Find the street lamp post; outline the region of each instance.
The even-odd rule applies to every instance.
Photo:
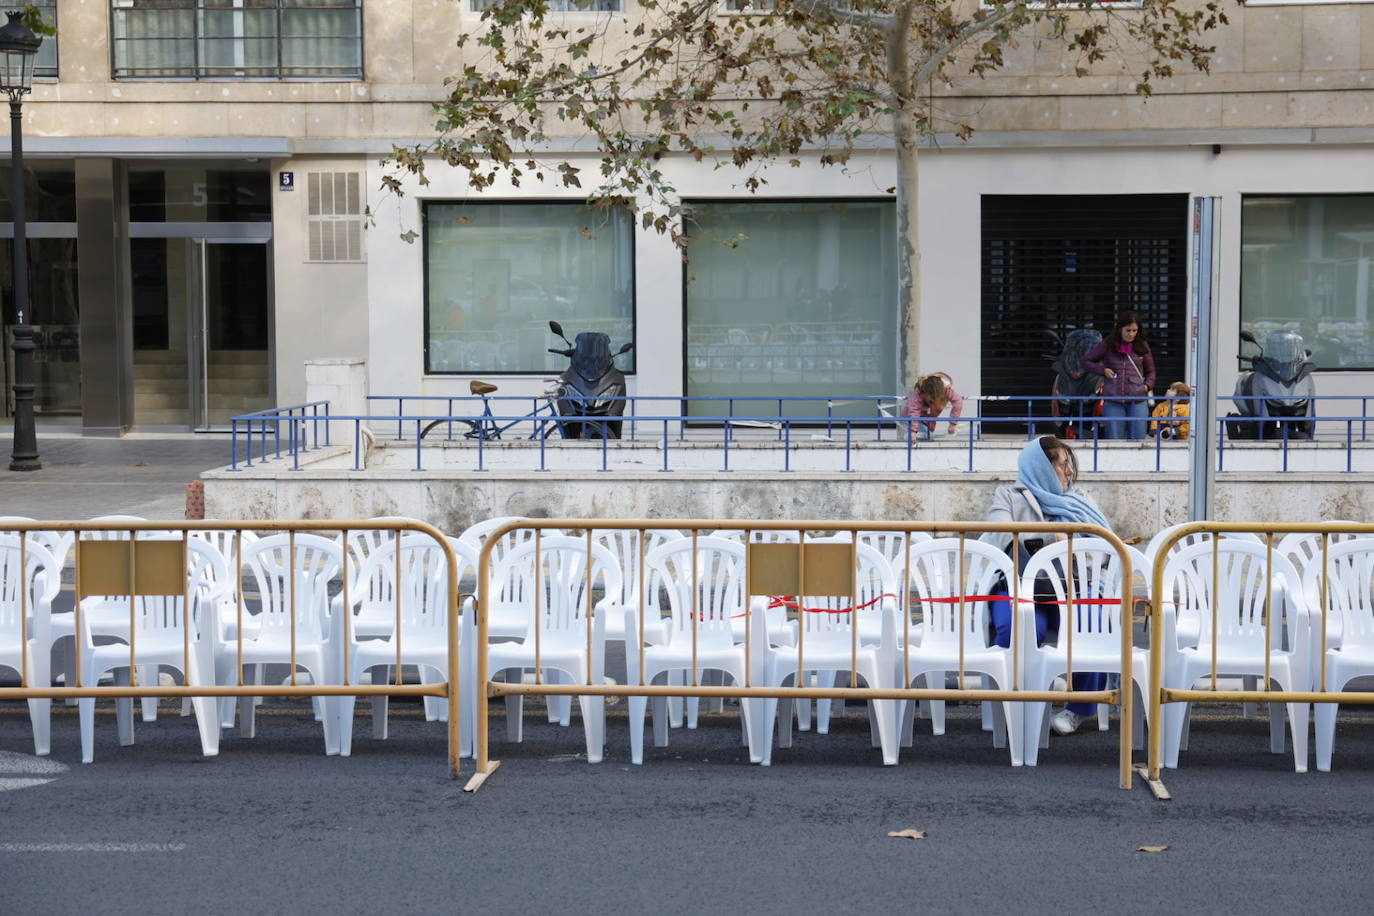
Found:
[[[8,22],[0,30],[0,90],[9,96],[11,123],[11,196],[13,209],[14,295],[16,322],[13,327],[14,379],[14,432],[10,471],[28,471],[41,469],[37,446],[33,404],[34,389],[33,358],[34,345],[28,292],[26,226],[22,137],[22,99],[31,89],[34,62],[41,40],[21,20],[22,12],[8,12]]]

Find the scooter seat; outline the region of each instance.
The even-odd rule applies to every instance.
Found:
[[[470,393],[476,396],[482,396],[490,394],[498,390],[497,386],[493,384],[478,380],[472,380],[470,383]]]

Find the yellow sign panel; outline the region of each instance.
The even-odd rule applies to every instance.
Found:
[[[802,595],[818,597],[848,597],[854,595],[855,549],[853,544],[749,543],[748,548],[748,566],[751,593],[755,595]]]
[[[77,567],[78,599],[93,595],[108,596],[126,595],[151,596],[184,596],[187,585],[187,565],[184,540],[133,541],[124,540],[80,540],[77,545]],[[131,588],[131,571],[134,575]]]

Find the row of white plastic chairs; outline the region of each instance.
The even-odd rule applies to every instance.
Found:
[[[874,613],[801,614],[790,622],[780,608],[751,610],[765,638],[754,639],[753,682],[783,684],[796,675],[797,628],[804,628],[806,669],[834,679],[851,668],[849,627],[856,618],[861,632],[860,675],[874,687],[938,677],[961,666],[949,653],[964,629],[964,671],[985,674],[1000,686],[1010,684],[1010,652],[988,644],[987,601],[965,601],[960,620],[953,600],[961,594],[985,595],[1000,577],[1011,579],[1006,552],[974,542],[943,541],[878,533],[860,534],[860,607],[873,601]],[[586,653],[586,539],[544,536],[540,544],[542,575],[534,575],[532,531],[511,532],[498,553],[490,617],[489,671],[530,669],[534,626],[540,626],[541,663],[551,677],[599,681],[604,675],[604,642],[618,637],[637,649],[640,641],[636,574],[639,532],[594,532],[592,586],[601,596],[593,622],[594,652]],[[718,532],[691,540],[676,532],[653,532],[644,564],[653,580],[647,589],[643,652],[626,649],[630,681],[653,682],[659,675],[683,677],[685,644],[694,628],[699,669],[718,669],[742,681],[743,553],[737,532]],[[390,532],[351,532],[348,540],[356,573],[348,631],[328,586],[343,562],[339,542],[301,533],[294,538],[298,587],[296,658],[313,679],[339,682],[343,641],[350,643],[350,683],[359,683],[368,668],[395,662],[395,554]],[[441,553],[427,535],[402,539],[402,660],[442,678],[447,657]],[[229,559],[210,544],[192,549],[193,619],[217,621],[197,628],[190,683],[225,683],[239,657]],[[244,567],[256,579],[259,601],[244,630],[244,664],[283,663],[289,659],[288,538],[244,536]],[[1183,548],[1184,562],[1167,581],[1178,600],[1165,685],[1190,687],[1188,659],[1209,658],[1207,626],[1211,552]],[[1272,672],[1281,685],[1301,690],[1310,679],[1310,602],[1301,596],[1296,569],[1276,555],[1277,607],[1292,608]],[[83,605],[84,684],[110,669],[127,679],[128,602],[109,599]],[[184,667],[177,600],[141,599],[138,665]],[[1119,634],[1107,605],[1089,605],[1073,624],[1076,670],[1119,670]],[[1009,743],[1013,763],[1032,762],[1048,731],[1043,704],[996,704],[994,727]],[[1074,551],[1077,594],[1120,595],[1119,575],[1113,584],[1114,554],[1102,544],[1078,538]],[[1030,607],[1021,609],[1022,686],[1042,690],[1063,669],[1065,645],[1034,646]],[[752,760],[769,761],[775,702],[759,701],[741,704]],[[352,700],[320,702],[327,751],[349,753]],[[1030,595],[1041,572],[1054,579],[1064,601],[1063,544],[1038,553],[1022,578],[1021,594]],[[899,712],[895,701],[874,702],[874,732],[886,762],[895,763]],[[581,698],[590,760],[600,759],[604,743],[604,712],[597,696]],[[218,721],[232,725],[233,704],[225,702],[217,716],[200,700],[194,702],[206,754],[218,749]],[[509,520],[494,518],[451,540],[461,563],[472,567],[484,535]],[[904,579],[923,605],[923,623],[897,626],[897,594]],[[1173,766],[1185,737],[1182,706],[1166,706],[1167,733],[1166,762]],[[34,644],[76,635],[69,615],[50,615],[46,632],[35,614]],[[644,698],[630,699],[632,757],[641,761]],[[1297,767],[1305,768],[1306,714],[1291,706]],[[1244,538],[1227,538],[1223,555],[1244,565],[1262,558],[1263,549],[1233,550]],[[1253,658],[1246,667],[1223,652],[1220,673],[1255,676]],[[91,759],[90,699],[82,699],[83,759]],[[120,741],[132,742],[131,703],[120,700]],[[36,591],[31,606],[40,611],[56,592],[50,575]],[[36,750],[46,752],[47,730],[32,702]],[[508,706],[508,734],[519,740],[518,698]],[[657,703],[655,741],[666,742],[665,704]],[[1139,649],[1133,666],[1137,682],[1146,688],[1147,660]],[[529,610],[535,587],[541,589],[545,612],[537,623]],[[1331,651],[1338,653],[1343,613],[1332,617]],[[697,617],[690,614],[692,566],[699,576]],[[30,659],[31,683],[45,676],[38,651]],[[475,652],[471,614],[459,644]],[[244,729],[252,734],[252,702],[243,701]],[[1228,582],[1253,584],[1257,579],[1227,570]],[[374,718],[374,734],[385,735],[384,706]],[[891,570],[911,556],[910,575],[898,577]],[[443,717],[441,702],[426,702],[431,718]],[[32,554],[60,571],[61,557]],[[1132,560],[1139,576],[1149,567],[1144,556]],[[791,714],[786,715],[781,740],[790,742]],[[549,705],[566,725],[569,708]],[[1343,667],[1329,664],[1331,689]],[[825,607],[823,599],[803,599],[807,607]],[[1322,766],[1323,739],[1319,721],[1318,756]],[[938,732],[943,710],[932,704]],[[1042,738],[1024,748],[1023,734]]]

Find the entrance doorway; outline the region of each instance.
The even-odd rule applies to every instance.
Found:
[[[199,430],[228,429],[231,417],[271,407],[270,349],[271,303],[271,260],[269,238],[140,238],[131,240],[133,288],[135,424],[141,426],[180,426]]]

